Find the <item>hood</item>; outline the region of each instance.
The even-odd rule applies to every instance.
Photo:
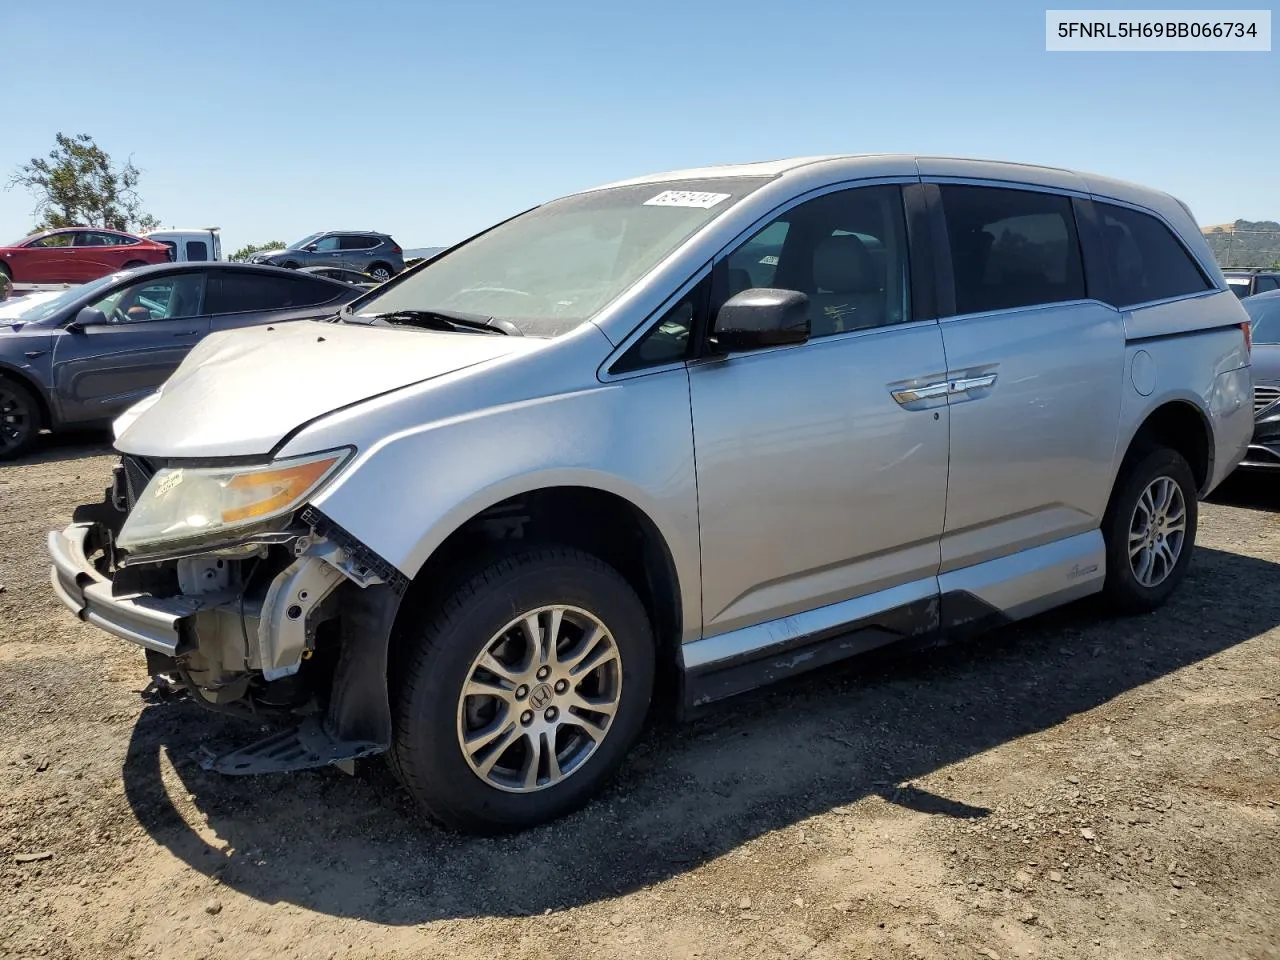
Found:
[[[301,321],[216,333],[201,341],[162,387],[159,396],[148,397],[120,417],[115,446],[122,452],[158,458],[211,458],[267,455],[288,433],[322,415],[396,389],[535,348],[542,341],[508,336],[440,332],[313,321]]]
[[[277,248],[279,249],[261,250],[256,251],[249,257],[250,261],[258,259],[267,259],[276,257],[286,252],[286,248]]]

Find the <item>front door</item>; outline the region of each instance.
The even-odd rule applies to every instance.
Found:
[[[947,484],[948,414],[945,395],[918,397],[911,390],[944,378],[946,365],[938,323],[913,320],[901,187],[881,184],[829,193],[789,209],[738,248],[723,264],[726,295],[747,287],[769,286],[804,291],[811,301],[811,339],[806,343],[689,364],[702,551],[704,636],[711,636],[772,621],[813,608],[865,596],[868,607],[887,609],[934,597]]]
[[[72,244],[76,235],[71,231],[64,231],[33,240],[13,257],[13,275],[21,283],[62,283],[78,281],[75,257],[77,250]]]
[[[1105,573],[1092,556],[1102,542],[1090,532],[1097,530],[1109,496],[1119,420],[1126,336],[1119,311],[1087,296],[1080,242],[1072,200],[1065,195],[1008,188],[942,184],[940,191],[954,278],[955,312],[941,321],[951,383],[951,463],[941,570],[944,590],[951,586],[947,573],[1059,541],[1064,551],[1035,557],[1025,554],[1021,569],[1010,572],[1027,580],[1028,595],[1086,585]],[[1003,591],[1012,605],[1022,601],[1013,581]]]
[[[162,384],[192,348],[209,331],[210,321],[204,306],[204,275],[195,272],[142,280],[116,291],[93,306],[106,316],[105,323],[64,331],[56,338],[53,361],[54,392],[63,422],[99,422],[111,419]]]
[[[304,266],[325,266],[340,267],[344,265],[344,255],[341,249],[341,237],[337,235],[327,235],[314,242],[315,251],[309,252]]]

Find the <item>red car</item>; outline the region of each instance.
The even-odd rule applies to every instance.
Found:
[[[164,244],[119,231],[101,228],[72,227],[44,231],[25,238],[11,245],[0,247],[0,272],[6,273],[14,283],[83,283],[121,270],[138,266],[168,262],[171,256],[169,248]]]

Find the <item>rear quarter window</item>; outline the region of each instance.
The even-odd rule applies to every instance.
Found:
[[[1111,302],[1117,306],[1126,306],[1193,295],[1213,288],[1210,282],[1194,259],[1170,229],[1156,217],[1126,207],[1095,201],[1101,226],[1105,256],[1111,266],[1112,282]]]

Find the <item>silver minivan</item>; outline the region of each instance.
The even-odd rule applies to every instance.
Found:
[[[452,827],[488,832],[545,822],[584,803],[618,767],[652,712],[686,712],[767,682],[892,642],[959,636],[1097,593],[1122,614],[1152,610],[1179,585],[1192,554],[1199,501],[1242,460],[1252,429],[1249,323],[1184,204],[1158,191],[1065,170],[983,161],[893,155],[805,158],[644,176],[553,200],[496,225],[349,303],[338,317],[217,334],[204,340],[169,380],[115,423],[120,462],[107,496],[49,538],[54,591],[78,617],[144,648],[155,682],[212,709],[281,720],[278,734],[208,761],[210,769],[240,775],[336,765],[383,751],[424,812]]]

